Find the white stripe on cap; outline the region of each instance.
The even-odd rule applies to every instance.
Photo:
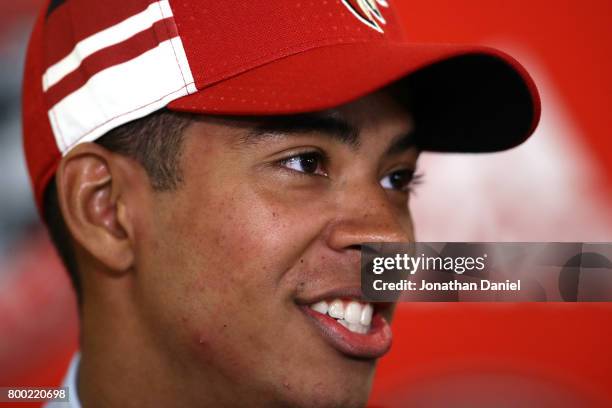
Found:
[[[179,36],[161,43],[156,47],[127,62],[110,67],[93,76],[85,85],[63,99],[50,109],[48,114],[59,150],[64,154],[78,143],[92,141],[114,128],[130,121],[147,115],[165,106],[171,101],[196,91],[193,78],[182,43]]]
[[[67,56],[52,66],[48,68],[43,77],[43,91],[45,92],[51,87],[60,81],[66,76],[78,68],[84,59],[98,51],[121,42],[150,27],[156,22],[168,17],[173,16],[168,0],[162,0],[151,4],[143,11],[117,24],[95,34],[79,42]]]

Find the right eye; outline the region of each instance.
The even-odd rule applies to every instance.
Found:
[[[301,173],[309,175],[318,175],[327,176],[327,172],[324,167],[324,156],[318,152],[309,152],[305,153],[301,153],[281,160],[278,163],[282,166],[288,169]]]

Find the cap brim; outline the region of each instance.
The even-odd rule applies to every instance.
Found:
[[[535,84],[522,66],[515,59],[500,51],[486,47],[447,45],[373,43],[369,42],[326,46],[297,53],[251,69],[204,88],[196,93],[173,101],[168,106],[171,110],[199,113],[234,115],[269,115],[292,114],[324,110],[347,103],[393,83],[394,88],[410,105],[415,124],[418,143],[425,150],[475,152],[504,150],[520,144],[530,136],[539,121],[540,113],[540,101]]]

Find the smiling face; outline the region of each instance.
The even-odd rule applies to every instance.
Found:
[[[132,293],[148,332],[158,350],[172,360],[173,378],[196,401],[214,400],[218,403],[306,406],[360,406],[366,403],[376,362],[390,347],[391,333],[388,325],[393,311],[392,305],[374,305],[373,318],[367,318],[372,308],[359,300],[361,242],[413,240],[408,200],[419,151],[411,144],[412,124],[408,112],[385,93],[378,93],[332,111],[263,122],[212,118],[198,120],[187,129],[181,161],[183,181],[177,191],[152,193],[149,202],[143,204],[135,252],[136,275]]]

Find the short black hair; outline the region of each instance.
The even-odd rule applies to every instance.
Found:
[[[180,159],[182,151],[184,131],[193,120],[194,116],[190,114],[173,112],[166,109],[162,109],[142,118],[125,124],[110,131],[96,141],[96,143],[111,151],[137,160],[145,169],[154,190],[159,191],[169,191],[177,188],[182,183],[182,173],[180,163]],[[82,302],[82,291],[78,265],[76,261],[72,238],[60,209],[55,180],[53,178],[45,190],[43,206],[43,216],[52,241],[63,263],[67,270],[76,293],[79,306]]]

